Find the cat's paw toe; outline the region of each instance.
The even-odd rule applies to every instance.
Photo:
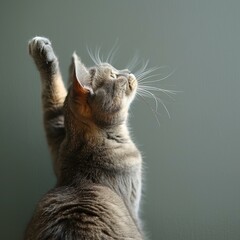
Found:
[[[44,47],[49,46],[47,45],[51,46],[51,43],[49,39],[43,37],[39,37],[37,36],[30,40],[28,45],[29,47],[29,51],[30,55],[34,56],[35,55],[41,53],[44,49]]]
[[[50,40],[44,37],[39,37],[37,36],[30,40],[28,45],[29,49],[29,54],[36,60],[41,60],[49,62],[54,61],[56,58]]]

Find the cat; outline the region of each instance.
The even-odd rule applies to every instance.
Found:
[[[127,126],[128,112],[131,103],[135,97],[138,86],[138,82],[135,76],[128,70],[118,70],[108,63],[101,63],[89,68],[85,67],[75,52],[73,56],[69,74],[69,86],[67,91],[64,85],[60,71],[58,60],[49,39],[42,37],[35,37],[29,41],[29,52],[35,63],[41,77],[42,87],[42,99],[45,133],[52,157],[54,170],[57,178],[56,186],[42,197],[25,232],[25,240],[31,240],[64,239],[68,240],[83,239],[89,240],[94,239],[134,239],[139,240],[144,238],[139,215],[139,208],[141,195],[142,175],[142,160],[141,153],[131,139]]]

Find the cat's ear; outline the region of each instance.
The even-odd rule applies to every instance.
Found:
[[[85,86],[87,86],[90,80],[90,75],[87,69],[81,61],[80,59],[74,51],[72,58],[72,62],[70,68],[70,80],[72,83],[74,92],[79,93],[88,93],[89,91],[89,89]]]

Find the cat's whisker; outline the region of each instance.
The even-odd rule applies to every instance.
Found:
[[[154,99],[155,103],[156,109],[158,108],[158,102],[161,103],[161,104],[164,108],[167,113],[169,118],[171,118],[170,114],[166,106],[160,97],[155,96],[155,94],[147,90],[140,87],[139,89],[138,87],[138,91],[143,92],[144,92],[146,97],[152,97]]]
[[[149,90],[157,91],[166,92],[172,94],[177,94],[175,93],[180,92],[178,91],[172,90],[159,88],[154,86],[141,85],[143,86],[143,87]]]
[[[160,82],[170,77],[171,76],[175,73],[177,69],[175,68],[174,70],[164,77],[162,78],[150,81],[145,82],[147,83],[153,83]],[[143,80],[142,83],[144,83]]]
[[[159,126],[160,126],[160,122],[158,116],[159,114],[160,116],[160,113],[153,109],[149,103],[148,103],[144,97],[144,93],[142,96],[140,93],[137,93],[137,98],[139,96],[142,101],[150,108]]]
[[[145,90],[149,92],[152,91],[159,91],[165,94],[174,101],[175,101],[174,97],[169,94],[174,94],[176,93],[172,93],[170,89],[170,93],[169,90],[161,89],[152,90],[152,89],[145,88]],[[140,91],[143,89],[139,89]],[[154,96],[156,95],[153,93],[151,93],[155,95]]]
[[[140,92],[147,97],[148,97],[152,98],[152,96],[155,102],[155,109],[157,112],[158,108],[158,100],[156,96],[152,93],[144,89],[139,88],[138,91],[139,89],[139,93]]]
[[[166,95],[174,101],[175,101],[175,99],[172,95],[171,97],[171,94],[177,94],[173,92],[171,92],[171,90],[160,89],[156,90],[158,89],[155,90],[146,88],[151,91],[156,91],[164,93]]]
[[[141,72],[140,73],[136,73],[136,75],[135,75],[138,80],[141,81],[145,78],[144,77],[153,72],[159,69],[161,67],[153,67],[145,71],[145,69]]]
[[[165,89],[160,88],[152,86],[141,85],[139,86],[147,90],[159,92],[163,92],[165,94],[169,97],[173,99],[174,101],[175,99],[170,95],[175,95],[178,91],[171,90]]]
[[[140,77],[145,71],[149,63],[149,60],[145,61],[147,62],[142,61],[142,65],[139,70],[138,69],[135,73],[136,78],[140,78]]]
[[[149,72],[153,72],[157,70],[165,68],[169,68],[169,66],[167,66],[163,65],[163,66],[158,67],[150,69],[149,69],[150,71],[143,74],[146,76],[140,76],[142,77],[138,79],[139,82],[143,82],[143,84],[145,80],[153,77],[159,76],[163,76],[163,74],[161,73],[154,74],[147,76],[147,75],[151,73]]]
[[[139,85],[145,89],[154,91],[168,93],[174,95],[178,93],[180,91],[178,91],[167,89],[160,88],[152,86],[142,85],[143,84]]]
[[[160,73],[158,74],[153,74],[142,78],[138,78],[138,82],[141,83],[148,83],[143,81],[146,81],[144,80],[151,78],[163,75]]]
[[[159,125],[160,127],[160,122],[159,118],[160,114],[158,111],[158,109],[154,108],[156,109],[153,109],[149,102],[145,99],[145,97],[150,98],[153,96],[148,96],[150,95],[143,92],[140,93],[137,93],[137,96],[140,96],[142,101],[146,104],[147,104],[147,105],[151,110],[154,116],[157,121],[157,122]]]
[[[175,98],[172,96],[170,95],[176,94],[174,91],[160,88],[145,86],[144,85],[144,89],[151,91],[160,92],[164,93],[165,94],[174,101],[175,101]]]

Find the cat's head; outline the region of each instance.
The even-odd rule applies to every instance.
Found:
[[[88,69],[82,63],[77,55],[73,53],[72,63],[70,69],[70,81],[71,83],[68,95],[65,102],[65,109],[69,118],[74,118],[74,122],[77,123],[77,122],[89,125],[93,124],[99,127],[110,127],[114,125],[118,125],[123,123],[127,120],[128,110],[130,105],[135,96],[137,88],[137,81],[134,75],[127,70],[118,70],[109,64],[107,63],[102,63]]]

